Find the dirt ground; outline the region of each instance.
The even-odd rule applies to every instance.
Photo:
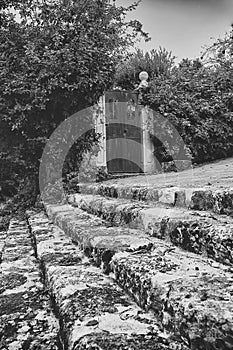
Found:
[[[121,178],[110,180],[105,183],[112,184],[122,184],[147,185],[151,185],[154,187],[173,187],[175,186],[185,188],[190,188],[199,187],[197,188],[207,187],[211,189],[216,188],[233,188],[233,157],[217,161],[200,166],[196,166],[191,169],[180,172],[174,172],[152,175],[140,175],[131,177]]]

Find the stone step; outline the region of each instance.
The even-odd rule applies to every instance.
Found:
[[[122,245],[119,252],[113,252],[110,247],[111,256],[108,262],[110,276],[129,294],[133,297],[137,304],[147,311],[152,311],[160,329],[174,335],[180,339],[184,339],[189,349],[231,349],[233,344],[233,300],[232,287],[233,277],[231,268],[224,265],[217,264],[213,261],[191,253],[183,251],[170,244],[155,238],[151,238],[152,246],[148,249],[139,248],[134,251]],[[73,238],[77,237],[76,242],[81,242],[80,246],[84,251],[87,245],[89,249],[89,256],[101,255],[107,249],[105,238],[108,243],[108,234],[112,235],[112,228],[105,227],[106,234],[102,237],[104,226],[95,225],[95,231],[89,231],[90,223],[94,223],[94,217],[75,208],[73,210],[67,205],[55,206],[51,205],[46,207],[50,217],[64,229],[68,236]],[[114,241],[118,244],[118,237],[125,228],[120,228],[112,238],[112,246]],[[57,281],[62,273],[60,268],[52,281]],[[81,272],[84,281],[88,280],[88,274]],[[40,255],[48,256],[43,251],[47,250],[42,246]],[[129,234],[135,235],[136,230],[127,229]],[[67,276],[65,274],[62,286],[66,285]],[[81,262],[81,266],[77,267],[83,271]],[[68,275],[73,275],[70,270]],[[78,225],[74,225],[75,219]],[[74,222],[70,227],[70,221]],[[63,207],[66,214],[63,214]]]
[[[233,188],[219,189],[212,189],[206,186],[202,188],[197,188],[167,187],[160,186],[158,187],[147,184],[143,185],[135,185],[129,184],[125,185],[121,184],[96,183],[92,184],[77,184],[77,190],[83,194],[88,194],[99,195],[114,198],[120,198],[141,201],[147,203],[160,203],[172,206],[188,208],[194,210],[199,210],[201,211],[206,210],[211,211],[217,214],[223,214],[233,216]]]
[[[153,207],[148,204],[127,200],[106,198],[96,195],[89,195],[73,194],[68,197],[68,202],[72,205],[107,220],[113,225],[117,226],[121,225],[136,229],[146,233],[150,236],[165,240],[186,250],[209,257],[218,262],[232,266],[233,262],[233,220],[226,216],[219,216],[206,212],[199,212],[199,213],[182,208],[173,208],[160,205]]]
[[[3,231],[0,231],[0,263],[1,265],[2,257],[2,256],[6,240],[7,236],[7,232]]]
[[[37,254],[44,272],[45,282],[50,294],[53,298],[59,315],[64,347],[67,350],[99,349],[104,350],[130,349],[135,350],[186,350],[190,348],[177,338],[162,330],[153,314],[142,310],[121,290],[113,280],[102,273],[100,269],[91,265],[90,261],[85,257],[79,247],[75,246],[69,237],[58,227],[49,223],[44,214],[29,214],[29,223],[36,247]],[[58,206],[55,210],[59,216]],[[69,214],[65,220],[69,221]]]
[[[47,212],[52,221],[65,231],[67,236],[69,236],[74,243],[78,244],[81,248],[93,261],[97,266],[101,266],[106,274],[109,270],[109,263],[112,257],[116,252],[127,251],[150,250],[153,244],[153,239],[139,230],[121,227],[111,226],[105,221],[78,208],[75,208],[70,205],[47,205]],[[171,245],[167,244],[168,248]]]
[[[31,350],[61,350],[61,346],[59,338],[59,326],[57,318],[53,314],[49,299],[41,282],[40,270],[34,255],[34,252],[31,243],[31,238],[25,221],[11,220],[7,235],[4,241],[4,249],[2,253],[0,289],[0,349],[5,350],[22,350],[26,349]]]
[[[118,283],[132,295],[133,295],[139,304],[153,310],[155,314],[159,315],[162,324],[164,328],[178,335],[183,339],[187,339],[190,345],[191,349],[214,349],[229,350],[233,348],[233,291],[232,286],[233,278],[232,274],[225,273],[223,270],[208,267],[202,260],[195,259],[184,254],[168,251],[164,256],[157,249],[149,253],[135,255],[131,253],[118,253],[112,258],[111,268]]]

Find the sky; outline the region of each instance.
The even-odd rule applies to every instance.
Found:
[[[149,32],[152,39],[149,43],[141,43],[139,47],[147,51],[162,46],[173,53],[177,57],[176,61],[180,61],[183,58],[198,58],[204,46],[212,43],[214,38],[224,37],[225,32],[229,31],[233,22],[233,0],[142,0],[137,10],[133,12],[130,16],[141,21],[145,31]],[[116,4],[127,6],[133,2],[132,0],[117,0]]]

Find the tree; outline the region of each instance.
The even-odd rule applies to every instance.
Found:
[[[233,23],[231,26],[231,30],[230,30],[224,34],[226,35],[222,38],[217,39],[213,44],[205,48],[205,50],[203,51],[201,59],[203,60],[203,63],[209,66],[219,67],[232,68],[233,62]]]
[[[166,49],[160,47],[158,51],[154,49],[149,52],[144,53],[143,50],[138,49],[132,54],[123,62],[119,64],[117,68],[115,80],[116,80],[116,85],[122,88],[127,89],[134,89],[139,82],[138,76],[141,71],[147,71],[151,80],[159,76],[168,76],[171,70],[174,65],[174,60],[175,58],[170,51],[169,53]]]
[[[106,0],[40,0],[8,1],[4,0],[0,4],[0,114],[1,122],[5,123],[11,132],[11,138],[16,137],[21,138],[21,155],[24,159],[28,175],[33,177],[34,188],[37,184],[39,161],[46,141],[57,126],[65,119],[74,113],[95,103],[102,94],[104,90],[110,87],[113,82],[116,65],[139,34],[147,38],[147,34],[143,32],[141,24],[137,21],[125,21],[126,14],[136,8],[137,4],[133,4],[127,8],[115,6],[114,2]],[[73,150],[79,155],[93,142],[97,141],[92,131],[76,143]]]
[[[169,121],[172,126],[171,130],[164,129],[164,132],[169,134],[173,141],[174,149],[172,154],[168,154],[164,146],[160,144],[158,140],[154,139],[156,150],[156,156],[161,161],[166,161],[176,157],[176,147],[177,143],[175,130],[177,130],[187,146],[187,150],[191,152],[194,162],[199,163],[232,155],[233,151],[233,102],[232,85],[233,71],[228,69],[228,65],[215,66],[215,67],[203,65],[200,60],[189,60],[185,59],[180,62],[179,66],[173,68],[170,75],[164,79],[159,77],[154,79],[151,83],[151,88],[150,92],[144,95],[144,103],[148,105],[154,110],[160,113]]]

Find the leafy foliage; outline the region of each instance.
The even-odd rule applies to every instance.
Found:
[[[150,92],[144,94],[144,103],[148,104],[151,108],[167,118],[173,127],[168,130],[164,128],[164,133],[169,134],[172,139],[174,147],[172,156],[167,152],[166,147],[154,138],[156,156],[161,161],[166,161],[176,158],[177,134],[173,131],[176,129],[184,141],[187,148],[186,152],[191,152],[192,156],[194,162],[199,163],[233,155],[233,95],[232,91],[233,71],[233,67],[222,65],[214,67],[210,66],[204,66],[200,60],[191,61],[186,59],[182,61],[178,67],[174,67],[169,77],[158,77],[151,82]]]
[[[38,171],[40,159],[44,145],[52,133],[60,123],[74,113],[95,103],[102,94],[104,90],[110,87],[113,82],[116,65],[125,53],[127,49],[139,35],[148,36],[142,30],[142,25],[137,21],[125,21],[126,13],[135,9],[136,3],[127,8],[115,6],[111,1],[105,0],[27,0],[9,1],[3,0],[0,5],[0,121],[6,125],[10,133],[9,144],[9,154],[11,158],[22,159],[24,163],[24,170],[27,178],[32,177],[33,187],[38,181]],[[69,169],[71,160],[75,165],[85,150],[89,148],[92,143],[97,141],[91,129],[89,134],[80,139],[73,147],[67,159]],[[14,155],[10,142],[14,137],[20,140],[20,155]]]
[[[228,67],[232,67],[233,45],[233,23],[231,26],[231,30],[227,32],[223,38],[220,38],[214,42],[211,46],[205,48],[201,58],[206,65],[211,66],[219,67],[220,66],[227,68]]]
[[[125,61],[118,66],[116,77],[116,85],[124,89],[135,89],[137,85],[139,72],[143,70],[147,71],[150,77],[149,88],[145,89],[140,99],[141,103],[150,106],[154,111],[154,127],[158,129],[162,140],[167,138],[167,142],[162,142],[154,136],[151,137],[155,146],[155,154],[158,160],[163,162],[179,158],[183,153],[184,157],[191,154],[193,161],[199,163],[231,155],[233,151],[233,94],[232,90],[233,72],[233,28],[225,36],[206,48],[201,58],[196,60],[183,59],[178,66],[174,66],[174,57],[164,49],[154,50],[148,53],[138,50]],[[160,120],[161,125],[157,125],[158,113],[164,117],[164,121]],[[181,149],[180,135],[186,146]]]
[[[117,68],[115,80],[116,80],[116,85],[122,88],[131,90],[136,88],[139,81],[139,73],[142,71],[147,71],[151,80],[155,79],[156,77],[163,76],[168,76],[171,70],[174,65],[174,60],[175,58],[170,51],[169,53],[166,49],[160,47],[159,50],[154,50],[154,49],[149,52],[144,53],[143,50],[138,49],[132,54],[123,62],[119,64]]]

